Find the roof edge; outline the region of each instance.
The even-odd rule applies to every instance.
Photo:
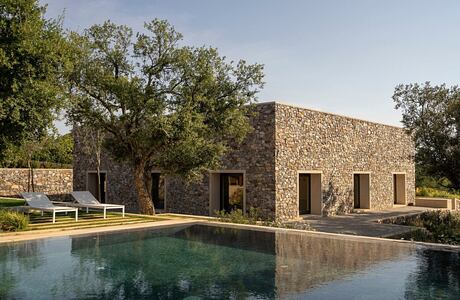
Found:
[[[349,116],[335,113],[328,112],[316,109],[308,108],[300,105],[289,103],[282,101],[276,100],[274,101],[258,102],[257,105],[267,105],[271,104],[287,106],[291,107],[310,111],[329,115],[358,121],[378,125],[404,130],[404,127],[400,126],[392,125],[364,119]]]

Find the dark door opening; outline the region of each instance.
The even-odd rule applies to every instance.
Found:
[[[397,180],[397,175],[395,174],[393,174],[393,189],[394,195],[393,193],[394,197],[394,204],[398,204],[398,197]]]
[[[220,210],[223,210],[227,212],[238,209],[243,210],[244,192],[244,178],[242,173],[221,173],[220,176]]]
[[[100,196],[99,198],[98,187],[97,172],[91,172],[89,173],[88,174],[88,185],[87,187],[88,189],[98,201],[102,203],[106,203],[107,184],[106,179],[106,174],[105,172],[101,172],[99,173],[100,177]]]
[[[393,174],[393,186],[394,204],[401,205],[406,205],[406,195],[405,191],[406,189],[405,178],[405,174]]]
[[[360,194],[361,190],[360,175],[358,174],[354,174],[354,208],[359,208],[361,207],[360,202],[361,195]]]
[[[164,176],[160,173],[152,173],[152,180],[151,195],[153,204],[155,208],[156,209],[164,209],[165,207],[165,187]]]
[[[311,212],[311,175],[309,174],[299,174],[299,213],[300,215],[305,214],[310,214]]]

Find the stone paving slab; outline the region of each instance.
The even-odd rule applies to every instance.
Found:
[[[302,216],[302,220],[290,222],[292,224],[297,224],[308,223],[314,230],[323,232],[376,237],[388,237],[408,232],[414,229],[413,227],[400,225],[379,223],[380,220],[406,215],[417,214],[430,210],[430,208],[409,206],[404,206],[382,211],[375,211],[361,210],[356,213],[345,215],[327,217],[323,217],[314,215],[308,215]]]

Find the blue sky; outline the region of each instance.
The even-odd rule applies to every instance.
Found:
[[[135,30],[142,30],[143,22],[156,18],[167,19],[178,31],[183,33],[185,43],[198,46],[210,45],[218,48],[220,53],[234,60],[242,58],[250,62],[256,62],[265,64],[266,86],[259,96],[260,101],[278,101],[321,110],[394,125],[400,125],[401,113],[395,110],[391,97],[396,84],[429,81],[436,83],[457,84],[460,77],[460,1],[371,1],[363,1],[239,0],[166,0],[162,1],[146,0],[47,0],[43,0],[48,6],[47,17],[55,17],[65,12],[65,27],[79,31],[108,19],[117,23],[129,25]]]

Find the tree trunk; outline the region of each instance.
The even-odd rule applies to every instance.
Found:
[[[138,198],[138,202],[140,213],[144,214],[151,215],[155,214],[155,211],[151,197],[151,193],[150,189],[145,182],[148,182],[143,164],[139,164],[134,166],[134,182],[137,193]]]
[[[35,192],[34,175],[34,171],[32,170],[34,170],[32,166],[30,170],[31,174],[31,178],[32,192]]]
[[[96,157],[97,163],[96,167],[97,177],[97,188],[98,200],[105,203],[105,198],[104,201],[101,199],[101,179],[100,164],[101,166],[100,159],[100,154],[97,154],[97,159]]]
[[[30,160],[27,161],[28,169],[28,183],[27,192],[30,192],[31,186],[31,164]]]

